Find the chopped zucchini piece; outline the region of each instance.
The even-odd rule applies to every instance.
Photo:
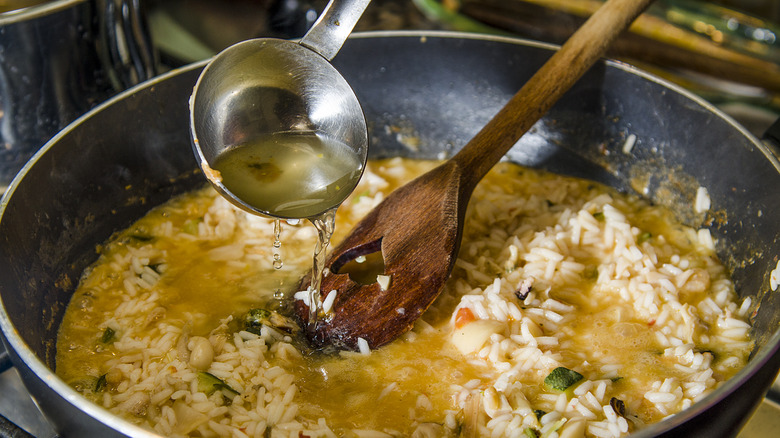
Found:
[[[96,392],[102,392],[104,389],[107,383],[106,378],[106,374],[103,374],[97,379],[94,390]]]
[[[555,390],[564,391],[582,379],[584,377],[577,372],[564,367],[557,367],[545,378],[544,383],[549,387]]]
[[[358,203],[362,197],[370,196],[371,194],[370,190],[364,190],[366,191],[362,192],[361,193],[354,196],[352,202],[354,203]]]
[[[128,236],[131,240],[135,240],[139,242],[149,242],[153,240],[154,236],[148,234],[142,233],[138,232],[140,233],[135,233],[131,234]]]
[[[277,312],[260,308],[256,308],[248,311],[243,320],[244,330],[260,335],[263,324],[264,325],[289,333],[298,332],[298,325],[292,319],[282,315]]]
[[[183,231],[188,234],[195,235],[197,236],[199,231],[199,223],[203,220],[200,218],[196,219],[191,219],[185,222],[183,226]]]
[[[109,327],[107,327],[104,331],[101,338],[101,342],[106,344],[112,342],[116,340],[116,331]]]
[[[240,393],[228,385],[222,380],[212,374],[205,372],[198,372],[198,390],[209,396],[219,389],[235,395]]]

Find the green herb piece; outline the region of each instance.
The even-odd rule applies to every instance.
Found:
[[[547,413],[546,411],[537,409],[533,411],[539,421],[544,415],[548,414]]]
[[[642,232],[637,238],[637,243],[640,244],[641,244],[651,239],[652,238],[652,234],[649,232]]]
[[[96,381],[94,391],[97,392],[102,392],[104,389],[107,383],[106,378],[106,374],[102,374]]]
[[[537,429],[529,427],[528,427],[524,429],[524,435],[528,438],[539,438],[541,434],[540,433]]]
[[[244,330],[261,336],[262,325],[278,329],[287,333],[292,333],[298,331],[298,325],[290,318],[284,316],[277,312],[260,308],[256,308],[248,311],[245,315],[243,321]]]
[[[555,368],[545,379],[544,383],[549,387],[555,390],[564,391],[582,379],[584,377],[577,372],[564,367]]]
[[[106,344],[111,343],[116,340],[116,333],[112,328],[108,327],[104,330],[104,331],[101,338],[101,342]]]
[[[615,383],[623,379],[624,378],[619,376],[617,377],[611,378],[610,380],[614,383]]]
[[[188,234],[194,235],[198,235],[199,223],[203,220],[200,218],[196,219],[191,219],[186,221],[183,225],[183,231]]]
[[[595,212],[593,215],[594,218],[599,221],[603,221],[605,218],[605,216],[603,212]]]
[[[353,197],[353,203],[358,203],[362,197],[370,196],[371,193],[370,190],[365,190],[365,191]]]
[[[148,242],[154,239],[154,237],[150,235],[146,234],[138,233],[134,233],[129,235],[129,238],[136,240],[140,242]]]
[[[234,395],[238,395],[239,393],[228,385],[222,380],[212,374],[205,372],[198,372],[198,391],[202,392],[209,396],[218,390],[226,391]]]

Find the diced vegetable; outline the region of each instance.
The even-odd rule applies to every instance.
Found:
[[[199,227],[199,223],[203,220],[199,218],[197,219],[191,219],[185,222],[183,226],[183,231],[188,234],[194,235],[198,235]]]
[[[133,233],[135,234],[130,234],[128,237],[134,240],[141,242],[149,242],[153,240],[154,236],[142,233]]]
[[[116,340],[116,332],[112,328],[108,327],[104,330],[102,337],[101,335],[101,342],[104,343],[110,343]]]
[[[645,233],[641,233],[637,238],[637,243],[640,244],[641,244],[651,239],[652,238],[652,234],[649,232],[643,232]]]
[[[528,427],[524,429],[524,435],[529,438],[538,438],[540,437],[540,433],[537,429],[529,427]]]
[[[195,410],[184,402],[183,399],[177,399],[173,405],[173,409],[176,419],[175,432],[184,435],[186,435],[193,431],[202,424],[208,422],[209,418],[208,416]]]
[[[603,221],[605,218],[605,216],[603,212],[595,212],[593,215],[594,218],[599,221]]]
[[[469,308],[463,307],[457,311],[455,319],[455,328],[459,329],[467,324],[476,320],[476,318],[473,313]]]
[[[222,380],[210,373],[201,371],[202,372],[198,372],[198,391],[205,393],[206,395],[210,395],[219,390],[234,395],[238,395],[239,393],[228,385]]]
[[[583,376],[577,372],[564,367],[557,367],[545,378],[544,383],[549,387],[555,390],[564,391],[581,380]]]
[[[249,332],[260,335],[263,325],[281,330],[288,333],[297,332],[299,329],[298,325],[291,319],[282,315],[277,312],[260,308],[256,308],[248,311],[243,320],[244,329]]]
[[[478,351],[493,334],[503,332],[504,328],[504,324],[493,320],[476,320],[454,331],[452,337],[452,342],[461,353],[468,354]]]
[[[370,190],[366,190],[362,192],[361,193],[354,196],[352,202],[354,203],[358,203],[362,197],[370,196],[371,194]]]
[[[97,379],[94,390],[96,392],[102,392],[105,387],[107,383],[106,376],[106,374],[103,374]]]

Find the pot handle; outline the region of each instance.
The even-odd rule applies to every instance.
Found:
[[[1,373],[11,368],[13,365],[11,361],[10,356],[3,346],[4,345],[0,344],[0,373]]]
[[[763,133],[762,139],[766,143],[772,146],[772,151],[779,160],[780,158],[780,117]]]
[[[99,52],[113,87],[117,90],[124,90],[139,83],[150,79],[156,75],[156,54],[150,34],[141,0],[97,0],[97,8],[100,34],[102,35]]]

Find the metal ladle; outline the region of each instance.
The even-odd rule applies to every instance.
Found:
[[[299,42],[268,38],[247,40],[228,47],[209,62],[199,77],[190,100],[190,121],[194,152],[205,175],[220,193],[237,206],[253,213],[277,218],[294,219],[314,217],[341,204],[358,183],[367,157],[368,139],[366,123],[362,109],[351,87],[329,61],[336,55],[371,0],[331,0],[315,24]],[[331,140],[317,147],[328,148],[338,145],[357,169],[338,182],[338,190],[331,190],[312,208],[278,210],[274,208],[260,207],[238,196],[223,183],[220,172],[214,172],[214,161],[227,151],[277,134],[314,135]],[[254,189],[264,191],[262,179]],[[331,151],[324,150],[321,156],[327,157]],[[299,192],[311,188],[301,185]],[[289,170],[280,165],[279,172]],[[301,165],[315,166],[316,162]]]

